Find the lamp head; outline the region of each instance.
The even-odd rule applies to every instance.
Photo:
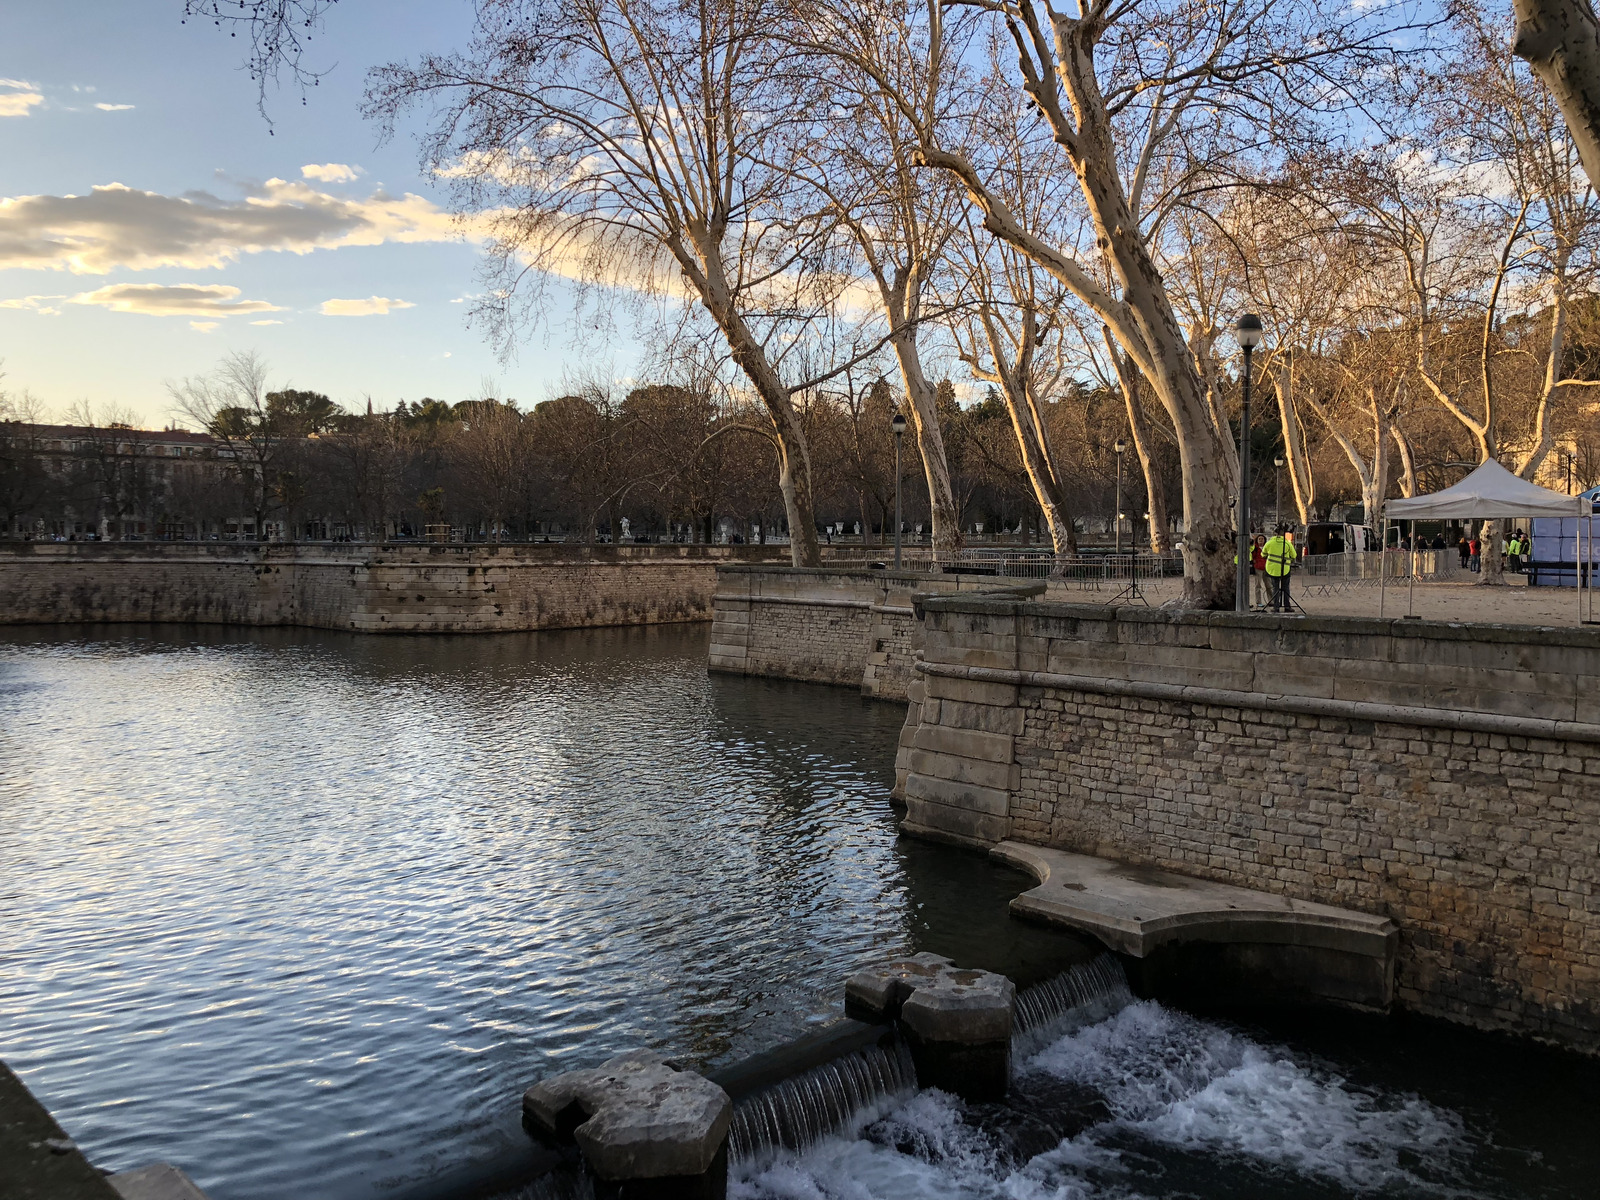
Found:
[[[1126,442],[1121,437],[1114,442],[1113,451],[1118,455],[1124,454],[1127,448]]]
[[[1285,464],[1285,458],[1281,455],[1274,456],[1274,467],[1281,469]]]
[[[907,422],[904,414],[896,413],[892,418],[890,422],[892,430],[896,437],[903,435],[907,427]]]
[[[1261,343],[1263,335],[1263,325],[1258,315],[1251,313],[1246,313],[1239,318],[1235,326],[1236,340],[1241,347],[1247,350],[1255,348]]]

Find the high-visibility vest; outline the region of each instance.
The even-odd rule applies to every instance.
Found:
[[[1298,556],[1294,544],[1279,534],[1268,540],[1264,548],[1265,568],[1268,575],[1274,577],[1280,577],[1289,573]]]

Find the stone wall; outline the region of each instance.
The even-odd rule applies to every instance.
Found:
[[[1515,1031],[1600,1053],[1600,725],[1590,720],[1600,685],[1600,631],[1163,612],[951,598],[927,599],[921,682],[913,685],[899,769],[909,831],[981,846],[1015,838],[1391,917],[1400,925],[1397,995],[1406,1008],[1482,1027]]]
[[[992,590],[1007,582],[993,577],[930,574],[837,567],[814,569],[767,566],[727,565],[718,568],[709,666],[713,671],[829,683],[859,688],[866,696],[905,701],[912,681],[915,644],[921,629],[913,607],[914,596]]]
[[[0,623],[173,621],[257,625],[298,625],[368,632],[486,632],[709,620],[717,566],[725,562],[787,556],[786,547],[492,545],[429,545],[177,543],[0,543]]]

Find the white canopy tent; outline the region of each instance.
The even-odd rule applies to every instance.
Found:
[[[1390,520],[1481,520],[1544,517],[1585,517],[1592,549],[1592,504],[1587,500],[1546,489],[1519,477],[1491,458],[1480,465],[1458,483],[1441,491],[1417,497],[1390,500],[1385,503],[1382,547],[1387,551],[1388,527]],[[1577,590],[1580,621],[1585,614],[1580,551],[1574,566],[1579,573]],[[1414,592],[1416,570],[1413,562],[1408,595],[1408,617]],[[1383,589],[1387,571],[1380,572],[1380,618],[1383,613]]]

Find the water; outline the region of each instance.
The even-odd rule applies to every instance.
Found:
[[[537,1078],[643,1044],[703,1066],[762,1049],[838,1014],[844,979],[868,959],[926,949],[1019,974],[1050,972],[1084,949],[1070,939],[1007,921],[1004,905],[1025,881],[974,856],[897,841],[886,797],[903,709],[832,688],[707,676],[703,628],[427,638],[369,638],[312,631],[116,628],[0,631],[0,1051],[100,1165],[122,1169],[161,1159],[181,1164],[218,1200],[295,1195],[362,1200],[519,1139],[519,1093]]]
[[[868,1046],[788,1078],[773,1087],[741,1100],[735,1108],[729,1136],[729,1157],[737,1163],[760,1161],[780,1149],[802,1150],[822,1140],[826,1135],[844,1130],[887,1102],[906,1096],[916,1089],[916,1074],[909,1050],[897,1039],[889,1044]]]
[[[1414,1090],[1382,1087],[1346,1076],[1341,1065],[1239,1028],[1190,1016],[1151,1002],[1132,1002],[1107,1018],[1080,1026],[1018,1063],[1011,1096],[1004,1104],[968,1105],[938,1090],[916,1093],[885,1111],[870,1111],[849,1133],[821,1141],[802,1152],[736,1166],[730,1194],[738,1200],[895,1200],[911,1196],[942,1200],[1279,1200],[1382,1196],[1504,1200],[1593,1197],[1596,1159],[1592,1106],[1567,1122],[1576,1142],[1549,1144],[1556,1154],[1500,1142],[1494,1119],[1478,1124]]]
[[[1109,1018],[1133,1000],[1121,962],[1108,953],[1086,963],[1077,964],[1060,975],[1018,991],[1015,1005],[1013,1047],[1015,1054],[1030,1055],[1062,1035]]]
[[[517,1093],[536,1078],[642,1044],[708,1068],[770,1046],[838,1015],[843,978],[869,958],[928,950],[1011,975],[1021,984],[1018,1076],[1007,1104],[968,1107],[938,1092],[909,1092],[892,1061],[847,1066],[789,1107],[817,1118],[788,1137],[802,1149],[750,1157],[737,1167],[732,1191],[745,1199],[951,1197],[1071,1200],[1380,1197],[1589,1198],[1600,1175],[1600,1084],[1593,1064],[1431,1024],[1300,1016],[1236,1025],[1124,999],[1084,942],[1007,920],[1005,902],[1028,882],[975,856],[897,838],[885,799],[902,710],[836,689],[706,676],[703,629],[384,640],[300,631],[65,630],[0,631],[0,1052],[103,1166],[177,1161],[219,1200],[292,1196],[366,1200],[514,1141]]]

